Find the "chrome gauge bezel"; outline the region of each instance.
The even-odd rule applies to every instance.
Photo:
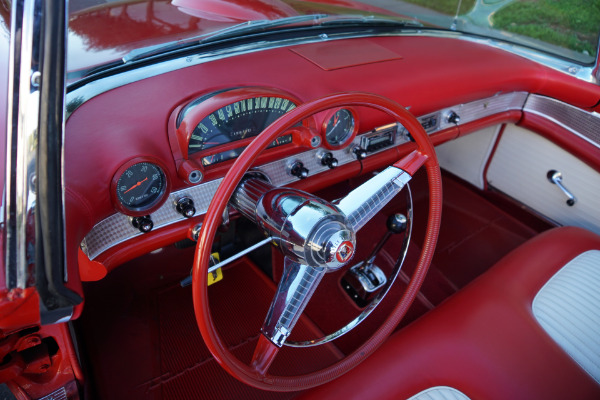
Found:
[[[336,150],[345,147],[348,143],[354,139],[359,129],[359,123],[357,113],[353,108],[347,107],[337,108],[328,111],[325,115],[322,125],[321,133],[324,147],[332,150]],[[350,123],[345,125],[340,128],[336,128],[336,124],[343,123],[343,120],[337,123],[336,118],[340,118],[340,113],[348,113],[346,118],[350,118]],[[333,129],[343,129],[341,138],[337,138],[334,140],[331,136],[333,132]]]
[[[170,181],[165,171],[167,170],[163,163],[152,157],[137,157],[128,161],[121,165],[114,175],[111,184],[111,196],[115,209],[124,214],[130,216],[141,216],[150,214],[162,206],[171,190]],[[138,207],[133,207],[125,203],[119,193],[120,189],[119,184],[126,173],[139,164],[146,164],[157,171],[160,175],[159,179],[163,181],[160,190],[152,195],[152,200]],[[132,187],[126,190],[136,190]],[[142,186],[140,178],[139,186]]]

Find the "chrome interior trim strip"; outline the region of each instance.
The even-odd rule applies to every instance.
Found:
[[[96,224],[86,236],[82,244],[82,248],[91,260],[103,252],[112,247],[131,239],[143,235],[140,231],[132,226],[129,217],[121,213],[117,213]],[[164,204],[155,212],[150,215],[154,224],[153,230],[185,220],[183,216],[177,212],[174,205],[175,201],[182,197],[186,196],[193,199],[196,207],[196,215],[201,215],[206,213],[208,206],[222,179],[217,179],[175,192],[171,193]]]
[[[40,31],[43,0],[22,0],[12,3],[10,56],[9,65],[8,123],[7,131],[6,205],[5,209],[6,235],[6,289],[23,288],[32,283],[28,276],[28,266],[35,258],[35,181],[37,130],[39,115],[39,85],[38,58],[39,50],[35,48]],[[18,81],[18,86],[13,85]]]
[[[489,98],[450,107],[417,118],[422,122],[435,116],[437,123],[432,129],[427,130],[430,135],[455,125],[444,120],[451,111],[459,113],[461,117],[460,124],[474,121],[481,118],[510,110],[521,110],[527,97],[527,92],[512,92],[514,93],[499,94]],[[88,257],[92,260],[107,250],[130,239],[140,236],[142,233],[131,225],[129,217],[123,214],[117,213],[96,224],[82,242],[81,247]],[[214,194],[222,179],[217,179],[171,193],[164,205],[151,215],[155,230],[185,220],[185,218],[175,210],[174,202],[184,196],[193,199],[197,211],[196,215],[201,215],[205,213]],[[310,172],[310,176],[329,171],[328,167],[321,164],[319,155],[324,151],[320,149],[313,149],[296,155],[259,166],[255,170],[262,172],[274,186],[282,186],[298,180],[287,172],[289,164],[300,160]],[[357,160],[351,151],[355,145],[360,145],[363,135],[358,135],[353,142],[344,149],[331,151],[340,166]],[[408,142],[407,132],[402,126],[398,124],[395,136],[395,146]],[[389,149],[385,148],[377,151],[370,152],[369,156]],[[387,129],[394,128],[392,124],[377,129]]]
[[[454,124],[448,121],[448,117],[452,111],[460,116],[460,125],[478,120],[499,113],[514,110],[522,110],[527,99],[528,92],[510,92],[512,93],[498,94],[492,97],[454,106],[441,110],[442,117],[440,121],[439,131],[454,126]]]
[[[523,111],[540,116],[557,124],[599,148],[600,146],[600,113],[586,111],[555,99],[539,95],[533,94],[528,98]]]

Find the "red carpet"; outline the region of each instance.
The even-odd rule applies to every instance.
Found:
[[[87,288],[89,295],[85,313],[78,325],[88,349],[89,361],[88,367],[95,376],[95,385],[89,390],[101,399],[289,399],[295,394],[270,393],[246,386],[228,375],[212,357],[203,343],[194,318],[190,287],[181,288],[176,281],[160,287],[145,287],[151,282],[143,277],[130,276],[141,269],[150,275],[157,270],[155,262],[169,259],[175,263],[181,252],[189,255],[189,251],[168,248],[167,254],[149,255],[116,270],[102,282],[92,284]],[[224,272],[224,279],[210,287],[212,313],[220,332],[232,351],[242,360],[249,362],[274,291],[273,285],[263,278],[258,270],[246,262],[232,266]],[[341,354],[333,345],[327,345],[316,348],[304,349],[283,348],[269,372],[282,375],[302,374],[335,362]],[[294,331],[303,337],[317,337],[322,335],[303,317]],[[173,273],[166,264],[161,264],[167,275]]]

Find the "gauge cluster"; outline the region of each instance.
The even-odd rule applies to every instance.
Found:
[[[187,185],[197,185],[208,179],[212,180],[223,175],[227,164],[238,157],[256,136],[276,120],[299,105],[301,101],[292,95],[276,89],[257,87],[240,87],[215,91],[184,102],[172,112],[169,122],[169,137],[177,174]],[[321,167],[333,169],[338,166],[338,159],[331,152],[343,149],[354,140],[359,129],[358,113],[352,108],[345,107],[332,109],[299,122],[272,142],[262,154],[277,154],[269,159],[285,159],[294,154],[320,148],[317,161]],[[170,191],[169,175],[161,163],[151,158],[138,157],[123,164],[115,174],[111,189],[113,201],[117,210],[130,217],[145,217],[163,204]],[[303,179],[309,174],[303,163],[296,163],[287,169],[289,176]],[[282,149],[278,153],[275,148]]]

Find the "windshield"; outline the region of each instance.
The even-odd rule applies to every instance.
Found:
[[[257,26],[260,30],[321,25],[338,17],[338,26],[346,22],[355,28],[359,18],[365,17],[365,21],[411,21],[410,27],[421,26],[423,30],[444,30],[469,33],[478,37],[488,37],[520,45],[588,65],[595,63],[600,27],[600,2],[584,0],[373,0],[366,1],[346,0],[204,0],[200,1],[182,0],[70,0],[68,68],[71,82],[85,75],[95,67],[117,62],[125,62],[154,52],[173,49],[173,45],[192,40],[210,40],[210,36],[233,38],[251,34]],[[313,14],[316,18],[296,18]],[[271,20],[280,23],[268,25]]]

